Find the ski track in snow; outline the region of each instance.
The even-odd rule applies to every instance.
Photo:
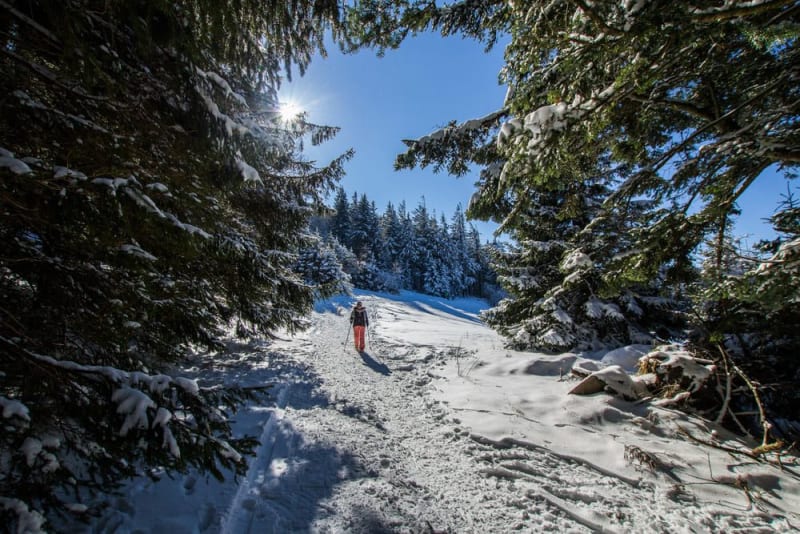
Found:
[[[250,406],[241,417],[240,431],[262,436],[246,477],[233,484],[211,486],[206,492],[216,503],[187,501],[188,522],[177,507],[173,523],[166,519],[133,528],[135,521],[108,518],[95,532],[220,532],[225,534],[326,533],[675,532],[775,532],[768,518],[720,503],[718,507],[698,506],[679,486],[653,482],[655,475],[628,477],[612,473],[589,462],[517,439],[495,440],[473,433],[461,423],[460,412],[435,398],[444,367],[460,354],[462,340],[448,339],[417,345],[401,342],[391,320],[404,311],[392,301],[363,297],[372,322],[366,353],[360,355],[352,348],[352,336],[346,332],[348,309],[329,302],[325,313],[315,313],[313,328],[286,341],[277,341],[259,352],[245,351],[215,369],[222,377],[238,374],[242,384],[269,377],[276,382],[270,406]],[[468,315],[449,317],[463,322],[467,336],[496,336]],[[449,311],[430,308],[431,318],[418,326],[436,335],[435,314]],[[197,483],[178,478],[172,483],[187,493]],[[140,492],[157,500],[159,493],[151,488]],[[135,507],[147,507],[147,499],[137,501]]]

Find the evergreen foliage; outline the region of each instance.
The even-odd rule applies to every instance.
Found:
[[[0,403],[4,426],[0,439],[0,522],[14,530],[36,529],[47,517],[82,510],[74,503],[91,501],[92,491],[106,492],[124,478],[160,465],[169,470],[198,468],[215,476],[243,472],[252,439],[232,439],[226,414],[250,393],[168,376],[193,343],[217,349],[227,325],[238,324],[240,332],[268,335],[278,328],[299,329],[315,295],[294,271],[298,251],[309,244],[307,221],[341,174],[344,156],[318,169],[299,156],[304,136],[319,144],[337,130],[306,123],[303,116],[288,124],[277,113],[276,84],[295,67],[302,71],[315,50],[322,50],[324,27],[335,26],[340,12],[336,1],[267,2],[246,0],[232,6],[201,0],[175,2],[44,0],[10,0],[0,5],[0,180]]]
[[[495,285],[495,276],[488,264],[488,249],[497,249],[500,245],[481,245],[479,233],[472,225],[468,227],[462,208],[458,206],[449,225],[443,215],[437,220],[435,214],[429,213],[423,199],[413,213],[408,213],[403,201],[397,210],[391,202],[379,216],[374,204],[364,195],[353,194],[349,202],[343,188],[338,188],[334,198],[333,214],[316,217],[314,221],[315,230],[342,245],[338,236],[346,236],[347,254],[338,254],[343,271],[357,288],[385,291],[411,290],[444,297],[475,296],[497,300],[498,290]]]
[[[315,234],[311,243],[299,253],[295,269],[302,277],[304,282],[315,289],[315,299],[323,299],[342,293],[347,293],[352,289],[350,276],[345,271],[343,266],[346,262],[344,258],[340,258],[337,249],[341,247],[335,237],[329,236],[324,241],[320,236]]]

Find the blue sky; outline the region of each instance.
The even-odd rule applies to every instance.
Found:
[[[381,59],[370,49],[347,55],[341,54],[335,46],[330,45],[328,58],[316,57],[303,77],[296,73],[293,81],[284,83],[280,95],[281,101],[291,101],[307,111],[309,121],[342,128],[337,138],[307,152],[310,158],[322,163],[352,147],[357,154],[346,166],[347,175],[340,183],[348,193],[365,193],[382,213],[389,201],[396,206],[404,199],[409,210],[413,210],[424,197],[427,208],[450,219],[459,203],[465,209],[474,190],[477,171],[460,178],[426,169],[393,171],[395,155],[405,150],[401,140],[421,137],[452,120],[462,121],[482,116],[500,108],[506,89],[498,83],[498,74],[503,64],[503,46],[498,46],[487,54],[481,44],[457,37],[443,38],[435,34],[422,34],[404,42],[398,50],[389,50]],[[759,238],[773,235],[768,225],[762,221],[774,211],[780,195],[787,192],[786,180],[772,169],[760,178],[739,201],[743,213],[736,227],[736,234],[752,236],[746,241],[752,244]],[[473,221],[485,240],[491,239],[495,225]]]

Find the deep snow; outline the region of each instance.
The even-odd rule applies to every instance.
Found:
[[[800,465],[788,461],[784,470],[688,440],[682,432],[729,447],[748,447],[710,423],[664,407],[628,402],[603,393],[582,397],[566,393],[577,383],[568,373],[575,363],[590,368],[610,364],[629,366],[646,347],[635,346],[587,360],[574,353],[553,356],[505,350],[500,337],[477,320],[484,303],[475,299],[447,300],[406,292],[396,295],[360,292],[319,303],[307,332],[276,342],[230,343],[225,353],[198,353],[186,375],[204,382],[237,382],[244,385],[274,384],[270,396],[235,415],[237,432],[260,436],[260,445],[244,479],[221,482],[191,474],[132,481],[119,497],[107,497],[108,510],[86,531],[125,533],[270,533],[299,532],[340,533],[421,532],[789,532],[800,528]],[[366,304],[371,322],[366,353],[355,353],[347,329],[350,308],[357,298]]]

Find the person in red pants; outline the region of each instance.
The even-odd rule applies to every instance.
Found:
[[[351,312],[350,318],[350,322],[353,327],[355,347],[357,351],[361,352],[365,350],[365,331],[369,324],[367,313],[361,301],[358,301]]]

